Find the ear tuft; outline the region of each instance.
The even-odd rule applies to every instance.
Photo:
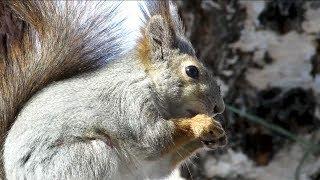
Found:
[[[167,47],[168,48],[172,48],[172,44],[174,43],[174,36],[175,38],[174,32],[162,17],[158,15],[152,16],[147,26],[146,33],[150,42],[151,46],[155,52],[158,48],[162,47],[161,48]]]

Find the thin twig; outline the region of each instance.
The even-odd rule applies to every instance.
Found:
[[[300,177],[301,171],[305,162],[311,154],[312,153],[312,149],[309,149],[305,151],[297,167],[296,166],[295,175],[295,180],[300,180]],[[316,134],[313,134],[311,138],[311,140],[314,140],[316,136]]]
[[[303,145],[308,149],[310,149],[310,151],[315,152],[320,151],[320,147],[319,145],[304,139],[299,137],[296,135],[286,130],[281,127],[274,124],[270,123],[263,119],[254,115],[248,113],[240,110],[232,106],[228,105],[226,105],[226,108],[232,112],[244,117],[248,118],[246,119],[254,123],[259,124],[273,131],[283,135],[284,136],[285,136],[289,139],[293,140]]]
[[[300,161],[295,171],[295,180],[300,180],[300,174],[304,163],[311,154],[313,151],[310,147],[310,149],[306,151],[305,152],[303,155],[303,156]]]

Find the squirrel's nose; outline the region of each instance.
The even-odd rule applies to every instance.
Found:
[[[224,109],[225,111],[225,106],[223,101],[222,101],[218,103],[217,103],[214,108],[213,111],[214,115],[220,114],[223,113]]]

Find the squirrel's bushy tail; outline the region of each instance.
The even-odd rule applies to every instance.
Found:
[[[111,18],[115,17],[116,5],[108,5],[106,1],[96,2],[83,2],[55,1],[47,0],[45,1],[1,1],[0,4],[0,138],[1,148],[6,134],[19,111],[30,98],[34,94],[50,83],[74,76],[103,66],[106,61],[116,57],[121,51],[119,48],[118,24],[112,23]]]

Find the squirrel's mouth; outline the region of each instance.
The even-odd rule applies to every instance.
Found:
[[[184,112],[180,115],[182,115],[189,118],[193,117],[199,114],[205,114],[210,116],[212,115],[211,110],[205,103],[200,101],[195,101],[197,102],[193,102],[192,105],[187,105],[184,107],[182,112]]]
[[[200,113],[194,110],[188,109],[187,112],[188,116],[193,117],[197,115],[198,114]]]
[[[193,117],[199,114],[205,114],[211,116],[215,116],[206,109],[198,108],[200,109],[196,108],[198,109],[188,109],[187,108],[186,113],[188,117]]]
[[[188,118],[189,117],[193,117],[199,114],[205,114],[205,113],[198,111],[190,109],[187,109]]]

